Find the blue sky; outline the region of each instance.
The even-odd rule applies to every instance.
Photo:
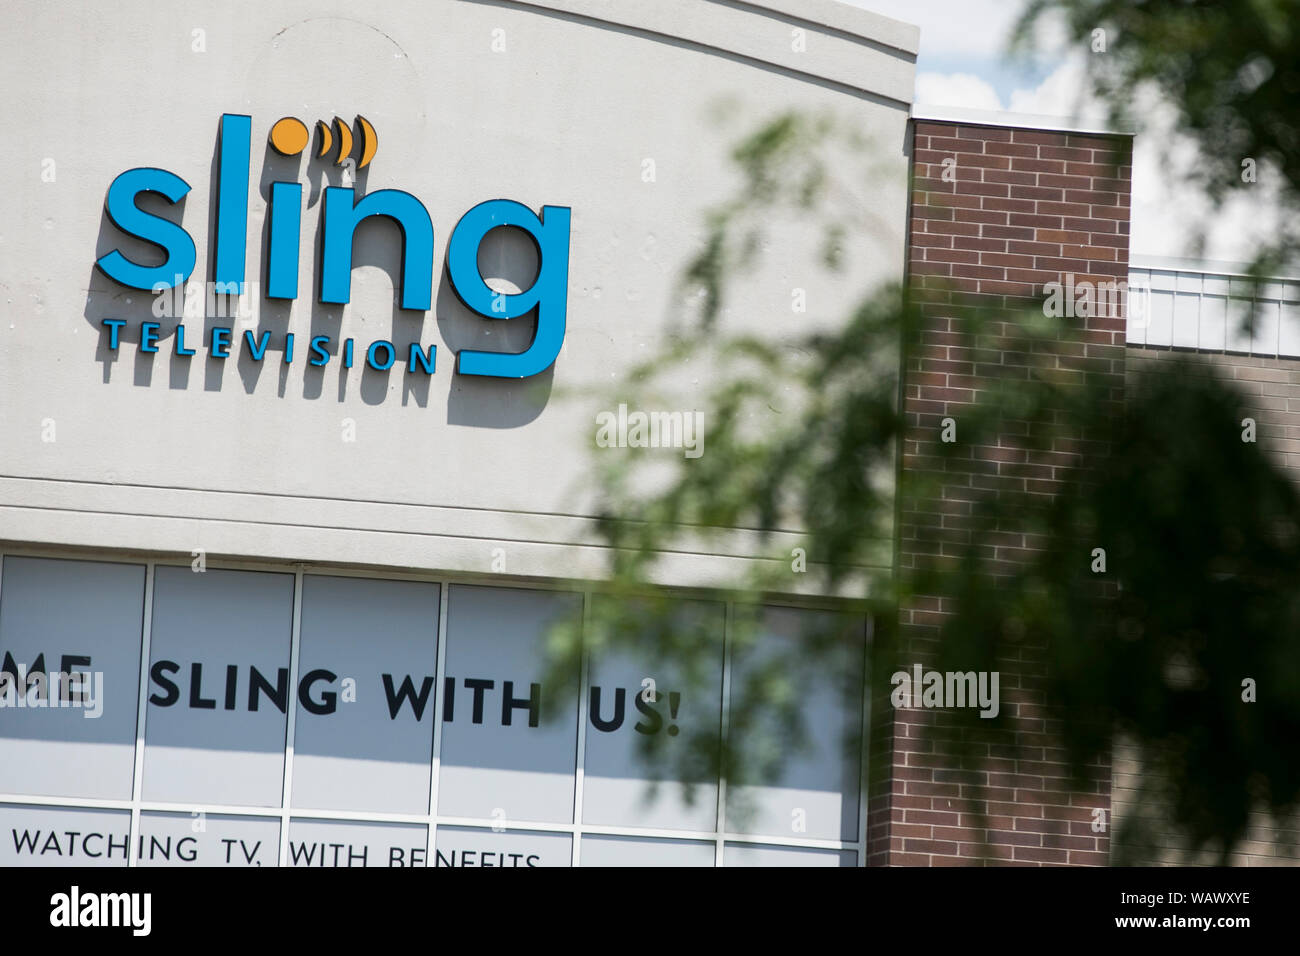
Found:
[[[1016,91],[1032,90],[1041,84],[1051,72],[1051,62],[1045,51],[1034,60],[1028,57],[1011,58],[1005,55],[1008,40],[1023,6],[1019,0],[844,0],[849,3],[920,27],[922,40],[917,66],[918,74],[967,75],[978,77],[996,93],[1005,108]],[[957,102],[937,105],[965,105]]]

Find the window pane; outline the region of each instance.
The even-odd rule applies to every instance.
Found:
[[[299,680],[291,799],[295,807],[422,814],[428,811],[434,719],[439,595],[436,584],[308,575],[304,577],[301,617]],[[343,686],[350,679],[354,694]]]
[[[724,865],[730,867],[852,867],[857,865],[855,851],[785,847],[735,843],[727,843],[724,848]]]
[[[293,689],[288,686],[294,576],[288,574],[217,570],[196,573],[188,567],[156,568],[143,786],[143,799],[194,804],[277,806],[281,804],[287,709]]]
[[[288,866],[337,868],[358,867],[405,867],[426,865],[427,827],[417,824],[311,820],[294,818],[290,824]]]
[[[680,840],[648,839],[620,836],[582,836],[581,851],[581,863],[583,867],[675,867],[679,866],[712,867],[715,862],[715,845],[709,842]]]
[[[126,866],[130,829],[130,811],[72,809],[0,804],[0,866]]]
[[[591,655],[588,722],[585,741],[583,821],[592,824],[710,832],[715,829],[717,814],[716,750],[720,733],[722,669],[725,609],[721,604],[686,601],[667,623],[673,634],[654,634],[648,628],[638,635],[635,650]],[[675,661],[665,647],[684,648]],[[642,681],[653,680],[653,694]],[[656,747],[647,759],[646,744]],[[700,742],[707,741],[707,749],[699,749]]]
[[[140,866],[273,867],[277,864],[280,822],[277,818],[211,814],[143,812],[140,819],[140,838],[137,850]]]
[[[442,867],[563,867],[572,865],[572,837],[566,833],[511,831],[496,832],[490,829],[463,827],[439,826],[437,830],[435,865]]]
[[[546,664],[544,641],[549,623],[563,615],[581,615],[580,595],[517,589],[453,586],[450,590],[443,704],[440,709],[443,722],[438,807],[441,815],[512,821],[571,822],[576,768],[577,674],[572,675],[567,687],[543,687]],[[562,695],[561,719],[542,721],[540,713],[544,694]]]
[[[0,663],[9,678],[9,693],[0,699],[0,792],[129,800],[132,790],[140,663],[145,567],[138,565],[43,559],[5,556],[0,587]],[[65,686],[53,690],[49,672],[75,674],[77,687]],[[79,705],[59,708],[15,706],[20,703],[48,703],[52,701]],[[39,684],[33,683],[34,671],[45,673]]]
[[[864,620],[820,611],[764,608],[752,644],[734,649],[732,661],[729,745],[736,747],[737,766],[727,784],[727,832],[809,839],[856,841],[859,811],[861,731],[865,654]],[[788,700],[801,725],[799,734],[777,704]],[[774,776],[765,775],[770,768],[780,766]]]

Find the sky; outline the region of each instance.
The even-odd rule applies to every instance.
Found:
[[[1085,79],[1091,49],[1066,48],[1063,32],[1048,23],[1028,55],[1010,57],[1006,44],[1024,4],[1019,0],[841,0],[921,27],[915,94],[916,107],[955,107],[1097,120],[1105,116],[1105,109],[1089,96]],[[1185,257],[1242,262],[1250,260],[1259,244],[1267,238],[1277,205],[1269,200],[1267,177],[1262,171],[1260,186],[1215,213],[1187,174],[1197,160],[1194,148],[1171,133],[1171,106],[1153,99],[1143,113],[1150,128],[1139,132],[1135,140],[1130,255]],[[1190,240],[1206,225],[1205,247],[1198,251]]]

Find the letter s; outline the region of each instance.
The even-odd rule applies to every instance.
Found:
[[[634,725],[634,729],[642,734],[651,735],[657,733],[663,726],[663,718],[654,706],[645,701],[641,693],[634,696],[635,708],[649,719],[649,723],[644,724],[640,722]]]
[[[174,705],[179,698],[179,690],[176,684],[164,676],[164,672],[177,673],[180,669],[178,664],[168,660],[158,660],[152,667],[150,671],[151,679],[165,690],[165,696],[154,694],[149,698],[151,704],[165,707]]]
[[[165,259],[160,265],[151,267],[134,264],[116,249],[98,259],[95,265],[108,277],[125,286],[149,291],[172,287],[187,280],[195,268],[196,250],[192,238],[180,225],[141,210],[135,202],[141,192],[158,193],[175,205],[190,191],[190,186],[178,176],[165,170],[145,167],[128,170],[118,175],[109,188],[105,204],[106,214],[119,230],[157,246],[165,253]]]

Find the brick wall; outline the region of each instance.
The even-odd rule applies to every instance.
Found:
[[[903,468],[918,467],[938,440],[941,418],[955,416],[989,384],[1003,376],[1025,376],[1030,362],[1067,378],[1095,374],[1123,376],[1124,326],[1121,310],[1079,319],[1052,354],[1029,356],[1010,351],[972,353],[950,324],[960,308],[950,289],[976,296],[982,304],[1003,307],[1043,302],[1044,285],[1073,272],[1076,282],[1109,283],[1127,279],[1131,142],[1128,137],[919,121],[913,124],[914,185],[910,219],[909,282],[925,308],[920,347],[905,366]],[[1106,865],[1110,832],[1092,832],[1093,809],[1110,812],[1110,761],[1101,762],[1084,792],[1070,792],[1061,748],[1054,745],[1058,719],[1025,680],[1038,669],[1032,645],[1001,667],[1002,709],[1013,716],[1020,748],[1004,752],[990,745],[977,745],[978,766],[959,766],[945,748],[943,735],[922,738],[926,725],[944,727],[942,711],[894,710],[877,695],[872,756],[875,773],[869,808],[869,862],[878,865],[959,865],[986,862],[1032,865]],[[970,538],[963,525],[974,493],[991,473],[1004,480],[1033,482],[1050,493],[1055,468],[1076,460],[1063,450],[1056,461],[1031,461],[1009,447],[972,450],[969,471],[953,473],[940,500],[901,499],[898,564],[903,574],[930,543],[922,527],[959,542]],[[915,649],[935,643],[945,610],[940,600],[921,598],[900,608],[899,626]],[[996,545],[1012,555],[1034,543],[1012,533]],[[1121,398],[1122,376],[1113,394]]]

